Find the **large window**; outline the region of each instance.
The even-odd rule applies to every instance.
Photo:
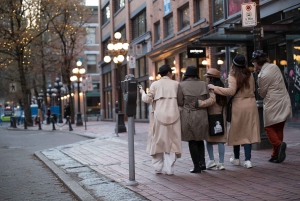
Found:
[[[103,25],[110,20],[110,8],[108,3],[102,10],[102,25]]]
[[[103,75],[104,79],[104,84],[103,82],[104,87],[110,87],[111,85],[111,72],[107,73]]]
[[[86,30],[87,33],[86,38],[86,44],[96,44],[96,28],[94,27],[87,27]]]
[[[112,100],[112,91],[106,91],[104,92],[105,100],[105,117],[103,118],[108,119],[112,119],[113,117],[113,112],[112,107],[113,109]]]
[[[155,42],[158,42],[160,39],[160,22],[159,21],[154,24],[155,32]]]
[[[214,9],[213,16],[213,21],[216,22],[225,18],[224,13],[224,0],[215,0],[214,2],[213,11]]]
[[[174,34],[173,27],[173,15],[171,15],[167,16],[164,20],[165,24],[165,38]]]
[[[190,18],[189,7],[187,6],[179,10],[180,24],[180,30],[190,25]]]
[[[200,1],[202,0],[194,0],[194,14],[195,12],[194,17],[194,22],[198,22],[201,18],[200,13]]]
[[[107,50],[107,46],[109,43],[109,39],[106,40],[102,42],[102,47],[103,57],[104,57]]]
[[[96,57],[97,59],[96,54],[88,54],[87,56],[86,54],[87,62],[87,73],[97,73],[97,69],[96,64],[97,63],[96,59]]]
[[[125,0],[115,0],[115,12],[113,13],[115,13],[119,10],[125,6]]]
[[[134,39],[142,35],[142,34],[146,33],[146,10],[144,10],[132,19],[132,39]]]
[[[141,58],[136,60],[135,76],[137,78],[142,77],[146,75],[148,75],[148,68],[147,63],[145,57],[143,57]]]

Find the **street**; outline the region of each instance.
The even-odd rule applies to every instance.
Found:
[[[88,138],[77,135],[67,133],[47,131],[19,130],[7,130],[8,123],[3,123],[0,127],[0,153],[1,151],[0,160],[0,200],[31,200],[29,201],[37,200],[54,200],[75,201],[76,199],[68,190],[41,161],[34,156],[34,152],[58,146],[86,140]]]

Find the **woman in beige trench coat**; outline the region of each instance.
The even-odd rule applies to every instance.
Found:
[[[240,165],[240,145],[244,145],[245,158],[244,167],[248,168],[252,168],[251,158],[251,154],[252,144],[255,143],[260,142],[260,128],[258,111],[254,94],[255,88],[254,78],[251,74],[250,70],[246,66],[246,61],[244,55],[237,54],[233,61],[230,73],[228,79],[229,87],[227,88],[219,87],[209,84],[208,87],[215,90],[213,91],[217,94],[228,96],[234,96],[232,103],[232,116],[228,136],[228,145],[233,146],[234,150],[234,156],[230,160],[231,163],[235,165]]]

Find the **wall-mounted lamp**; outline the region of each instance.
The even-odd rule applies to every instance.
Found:
[[[285,66],[287,65],[287,61],[285,60],[281,60],[280,63],[280,65]]]
[[[222,65],[224,63],[223,60],[219,59],[218,58],[217,63],[218,65]]]
[[[186,72],[186,68],[181,68],[180,72],[181,70],[181,73],[185,73]]]
[[[172,71],[172,74],[176,74],[177,73],[176,68],[177,67],[171,67]]]
[[[156,76],[156,80],[160,80],[161,79],[161,75],[160,74]]]
[[[208,64],[207,60],[203,60],[202,63],[202,65],[207,65]]]
[[[149,88],[146,88],[146,92],[148,95],[149,92]]]
[[[149,76],[149,80],[152,81],[154,80],[154,77],[153,76]]]

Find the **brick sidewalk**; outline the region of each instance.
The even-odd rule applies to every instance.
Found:
[[[136,130],[135,141],[135,178],[139,185],[137,186],[126,186],[130,189],[142,195],[150,200],[300,200],[300,193],[299,189],[300,185],[300,129],[286,126],[285,131],[285,141],[288,146],[287,151],[287,157],[284,163],[276,164],[267,162],[271,153],[271,149],[265,150],[252,150],[252,159],[253,169],[247,169],[241,166],[234,166],[229,163],[229,159],[233,154],[232,147],[225,146],[225,166],[226,170],[222,171],[216,170],[207,170],[200,174],[192,174],[188,171],[193,167],[188,148],[187,143],[183,141],[183,150],[182,157],[175,162],[175,175],[169,176],[163,174],[159,175],[155,175],[151,166],[151,158],[145,150],[148,127],[149,123],[135,123]],[[83,164],[125,186],[129,176],[127,133],[120,133],[118,138],[114,133],[115,122],[96,121],[87,123],[87,131],[84,127],[79,127],[73,126],[74,131],[69,131],[75,133],[93,136],[97,138],[84,144],[62,150],[63,152]],[[215,158],[218,159],[217,150],[217,146],[214,146]],[[62,127],[62,129],[67,131],[68,127]],[[43,130],[48,129],[45,125]],[[208,157],[206,153],[206,161]]]

